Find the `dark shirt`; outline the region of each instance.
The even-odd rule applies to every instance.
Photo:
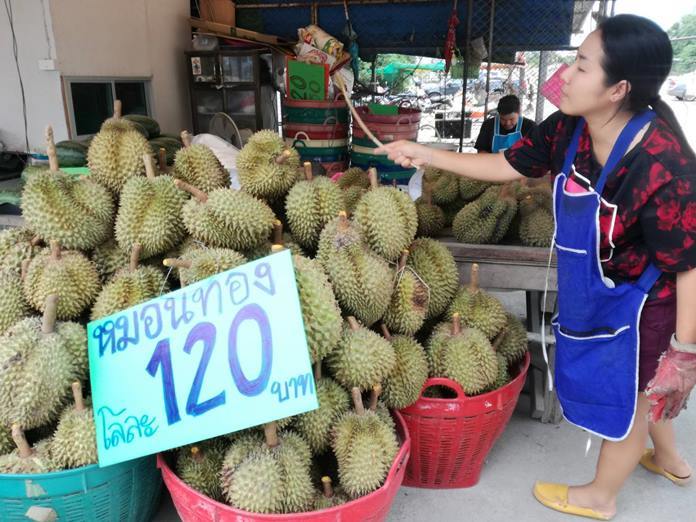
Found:
[[[638,145],[631,149],[608,176],[602,196],[605,201],[617,207],[617,215],[612,237],[615,247],[611,258],[602,265],[605,274],[617,283],[627,281],[635,282],[651,261],[664,272],[651,292],[650,298],[668,298],[676,293],[675,273],[688,271],[696,267],[696,162],[684,154],[676,137],[664,120],[656,118],[652,122]],[[556,112],[539,125],[532,133],[503,153],[515,170],[528,177],[540,177],[549,172],[556,174],[562,170],[565,155],[578,119]],[[574,165],[577,172],[595,186],[602,168],[593,155],[587,126],[581,137]],[[609,237],[613,213],[612,208],[603,203],[600,212],[600,238],[601,258],[606,259],[611,252]],[[587,189],[587,182],[574,175],[573,180]]]
[[[474,147],[479,151],[492,152],[492,146],[494,131],[495,117],[486,120],[482,125]],[[521,130],[522,136],[527,136],[535,127],[535,123],[531,120],[521,117],[519,118],[523,118]],[[510,130],[506,130],[501,124],[500,129],[500,135],[506,135],[515,131],[516,126]]]

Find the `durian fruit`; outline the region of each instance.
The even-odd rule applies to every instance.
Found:
[[[462,200],[467,201],[472,201],[481,195],[487,188],[491,186],[491,183],[470,178],[464,177],[459,177],[459,195]]]
[[[409,251],[405,249],[398,264],[395,279],[395,287],[390,304],[382,319],[387,327],[394,332],[409,335],[413,335],[423,326],[428,309],[429,293],[428,287],[412,267],[407,266]]]
[[[23,261],[27,260],[31,260],[35,252],[35,245],[41,240],[36,236],[28,228],[22,227],[17,227],[0,231],[0,267],[11,270],[17,274],[20,274]]]
[[[393,187],[378,186],[377,170],[371,167],[369,174],[372,187],[359,201],[354,212],[355,221],[366,243],[377,254],[390,261],[397,260],[401,253],[414,239],[418,226],[418,214],[414,203],[407,194]]]
[[[279,219],[275,219],[273,227],[272,241],[267,241],[252,249],[243,252],[246,258],[251,261],[265,257],[271,254],[275,245],[281,245],[291,251],[293,255],[307,256],[304,250],[291,234],[283,231],[283,224]]]
[[[97,463],[96,428],[90,401],[85,401],[82,396],[82,386],[78,380],[71,385],[75,404],[66,408],[61,415],[51,443],[51,452],[55,463],[59,468],[70,469]]]
[[[438,205],[443,210],[445,227],[451,227],[455,217],[464,207],[468,203],[460,198],[458,198],[451,203]]]
[[[101,288],[100,278],[95,265],[81,253],[77,251],[61,251],[58,241],[51,241],[50,251],[44,251],[33,259],[29,264],[24,282],[24,292],[28,302],[34,308],[42,312],[47,296],[55,294],[60,297],[58,308],[58,318],[62,320],[78,318],[94,301]]]
[[[231,189],[219,188],[208,194],[176,179],[175,183],[177,187],[192,194],[192,198],[184,204],[182,212],[183,222],[191,236],[211,247],[229,248],[239,251],[250,250],[264,243],[268,238],[273,228],[275,216],[272,210],[262,201],[244,192]]]
[[[50,165],[50,170],[32,175],[27,181],[22,194],[22,214],[28,226],[44,241],[57,240],[67,248],[86,250],[93,248],[107,239],[111,234],[114,220],[115,210],[111,193],[89,177],[76,178],[59,170],[53,138],[52,127],[46,128],[47,149]]]
[[[453,173],[431,167],[426,167],[423,177],[423,183],[431,185],[432,189],[432,201],[438,205],[445,205],[453,203],[459,196],[459,176]]]
[[[343,387],[330,378],[321,376],[321,366],[319,362],[315,366],[315,378],[316,392],[319,408],[294,417],[293,427],[306,441],[314,454],[320,454],[327,450],[330,445],[331,430],[338,418],[349,409],[351,401],[349,395]]]
[[[321,479],[323,490],[315,495],[313,510],[318,511],[323,509],[327,509],[335,507],[345,503],[348,501],[347,497],[341,492],[334,489],[332,485],[332,479],[328,476],[323,476]]]
[[[312,362],[320,361],[334,351],[342,335],[342,320],[341,315],[332,286],[318,261],[295,255],[293,259],[296,281],[310,356]]]
[[[496,357],[498,361],[498,372],[495,381],[490,385],[489,390],[493,391],[498,389],[510,382],[511,378],[508,368],[508,363],[505,357],[501,353],[496,352]]]
[[[369,190],[360,186],[354,185],[356,186],[351,186],[343,190],[343,196],[345,209],[348,214],[353,215],[356,207],[358,203],[364,195]]]
[[[176,152],[174,164],[174,177],[181,180],[202,191],[208,193],[218,188],[226,188],[230,186],[230,176],[210,148],[201,144],[191,145],[191,135],[186,131],[182,131],[181,136],[184,147]]]
[[[349,221],[345,212],[340,212],[339,217],[326,225],[321,235],[316,259],[321,263],[331,282],[337,299],[344,312],[357,317],[363,324],[370,326],[383,316],[389,305],[393,291],[392,271],[386,261],[374,254],[364,243],[361,235],[353,223]]]
[[[270,201],[284,197],[298,179],[299,155],[295,149],[287,148],[281,136],[270,130],[261,130],[252,135],[247,143],[238,154],[236,164],[242,189],[249,194]]]
[[[499,203],[503,205],[505,208],[498,221],[496,229],[491,238],[491,243],[497,244],[507,235],[518,212],[518,205],[514,190],[511,184],[500,186],[498,193]]]
[[[8,454],[0,456],[0,474],[41,474],[56,471],[58,468],[53,461],[50,450],[50,442],[47,440],[40,442],[32,448],[28,443],[21,428],[18,424],[12,424],[12,437],[16,445],[16,449]]]
[[[100,131],[93,137],[88,150],[88,165],[93,179],[115,193],[119,192],[130,177],[143,175],[145,170],[143,155],[152,153],[146,138],[128,122],[121,119],[119,107],[116,103],[114,118],[110,121],[104,122]]]
[[[494,349],[484,333],[474,328],[461,329],[459,314],[455,313],[452,318],[451,330],[447,332],[441,328],[436,330],[429,345],[429,355],[434,375],[450,378],[459,383],[466,395],[475,395],[486,391],[496,380],[498,376],[498,360]]]
[[[298,435],[291,433],[277,434],[277,425],[271,422],[264,427],[265,443],[249,444],[245,441],[245,447],[239,447],[239,443],[233,442],[224,459],[221,473],[223,496],[232,506],[255,513],[287,513],[304,512],[311,508],[314,498],[314,492],[310,475],[311,452],[306,442]]]
[[[380,335],[361,326],[354,317],[349,316],[337,349],[333,351],[327,359],[328,366],[335,379],[346,388],[358,387],[363,390],[371,389],[375,384],[379,384],[391,374],[396,364],[396,357],[394,347]]]
[[[29,306],[24,297],[21,278],[14,272],[8,269],[0,269],[0,336],[10,327],[25,317],[29,315],[30,311]]]
[[[414,403],[418,400],[424,384],[428,377],[428,363],[424,349],[416,340],[411,337],[400,335],[392,337],[384,324],[382,330],[385,337],[392,345],[395,351],[396,361],[394,369],[384,382],[383,397],[386,406],[395,409],[402,409]]]
[[[136,305],[153,298],[169,290],[163,274],[159,269],[151,266],[138,266],[140,254],[140,245],[136,244],[133,248],[129,266],[118,271],[104,287],[97,297],[91,312],[91,320],[99,319]]]
[[[339,477],[341,485],[349,497],[355,498],[369,494],[381,486],[388,473],[398,449],[398,443],[393,429],[388,425],[373,411],[365,410],[359,388],[353,388],[352,394],[355,411],[345,414],[335,426],[332,446],[338,462]]]
[[[507,321],[505,326],[499,334],[500,342],[496,350],[497,353],[505,358],[507,364],[513,364],[521,360],[528,349],[527,334],[525,326],[522,323],[514,314],[507,312],[506,315]]]
[[[344,210],[343,194],[337,185],[325,177],[312,178],[311,162],[304,162],[305,180],[295,184],[288,193],[285,203],[287,221],[293,237],[299,242],[301,246],[309,251],[315,251],[321,231],[328,222],[335,218],[339,211]]]
[[[167,267],[174,267],[178,268],[179,278],[182,286],[186,286],[214,275],[231,269],[241,265],[247,262],[246,258],[235,250],[218,248],[205,248],[201,249],[194,249],[178,258],[164,258],[163,265]]]
[[[555,222],[553,214],[548,208],[548,204],[543,203],[543,193],[537,192],[536,196],[532,193],[528,193],[519,204],[520,213],[519,236],[523,244],[527,246],[542,247],[550,247],[555,230]]]
[[[361,187],[368,190],[371,186],[370,180],[367,172],[361,168],[357,167],[351,167],[346,170],[343,175],[338,178],[337,183],[342,190],[346,190],[350,187]]]
[[[516,211],[516,200],[510,197],[503,200],[498,198],[499,187],[495,186],[490,188],[476,200],[466,205],[455,217],[452,224],[452,231],[455,238],[461,242],[473,244],[484,244],[493,243],[496,237],[502,238],[507,230],[514,213],[510,214],[510,208],[513,204]]]
[[[407,263],[423,281],[429,289],[428,310],[426,314],[426,319],[433,319],[442,314],[449,306],[458,288],[459,280],[457,265],[451,253],[441,242],[427,238],[415,239],[409,248],[410,252]]]
[[[185,236],[185,228],[181,219],[182,208],[187,199],[186,194],[175,187],[172,177],[165,175],[156,176],[152,157],[148,153],[142,157],[146,168],[146,176],[134,177],[126,181],[121,191],[119,208],[115,224],[115,236],[120,248],[129,252],[137,242],[142,246],[142,257],[147,258],[164,253],[178,244]]]
[[[32,429],[48,424],[57,418],[68,398],[71,383],[86,375],[86,334],[77,335],[76,330],[85,330],[75,323],[56,323],[57,295],[47,297],[43,316],[24,319],[8,329],[0,339],[0,424],[9,425],[16,422],[24,429]],[[73,346],[77,341],[82,346]]]
[[[112,238],[94,248],[91,257],[92,262],[94,263],[103,283],[107,282],[119,270],[128,266],[130,258],[130,253],[119,246],[115,239]]]
[[[416,202],[416,208],[418,216],[418,223],[417,236],[420,237],[424,236],[431,237],[439,235],[445,226],[445,216],[443,210],[432,202],[432,190],[429,184],[424,184],[422,196]]]
[[[448,319],[452,318],[454,313],[458,313],[465,325],[472,328],[477,328],[486,335],[488,339],[493,339],[503,328],[507,322],[507,314],[500,301],[483,290],[479,288],[479,265],[475,263],[471,265],[470,282],[468,287],[461,287],[457,293],[448,310]]]
[[[13,440],[12,435],[11,429],[7,428],[3,425],[0,425],[0,455],[4,455],[11,452],[16,447]]]
[[[227,446],[219,439],[213,439],[180,448],[177,456],[176,467],[177,475],[188,485],[197,491],[217,501],[223,501],[220,474]]]

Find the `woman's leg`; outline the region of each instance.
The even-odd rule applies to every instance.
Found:
[[[569,488],[568,499],[570,504],[594,509],[599,512],[611,516],[616,512],[616,500],[619,492],[626,480],[636,467],[646,447],[648,432],[647,414],[649,410],[649,404],[644,394],[639,393],[636,415],[632,429],[627,438],[618,442],[603,440],[601,448],[594,480],[586,485]]]
[[[653,459],[656,464],[664,469],[680,478],[684,478],[690,476],[692,471],[689,465],[680,455],[677,449],[675,439],[673,421],[665,421],[653,424],[649,422],[649,435],[652,440],[655,451]]]

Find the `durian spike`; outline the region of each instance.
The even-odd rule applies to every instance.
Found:
[[[372,387],[370,398],[369,408],[372,412],[376,411],[379,397],[382,392],[382,384],[377,384]]]
[[[57,314],[58,295],[52,294],[46,297],[42,319],[42,326],[41,328],[42,334],[47,335],[54,334]]]
[[[129,267],[130,270],[133,271],[137,270],[142,250],[142,245],[139,243],[135,243],[132,248],[131,253]]]
[[[346,319],[352,331],[357,331],[360,327],[359,323],[358,322],[355,317],[349,315]]]
[[[314,365],[314,376],[315,382],[322,378],[322,366],[321,361],[317,361]]]
[[[382,333],[383,336],[387,341],[391,341],[392,337],[390,332],[387,326],[384,322],[381,322],[380,326]]]
[[[271,252],[274,253],[280,252],[284,250],[286,250],[285,249],[284,245],[280,244],[273,244],[271,247]]]
[[[423,201],[424,201],[426,205],[431,206],[432,204],[432,187],[430,183],[424,183],[423,188],[422,195]]]
[[[160,147],[158,151],[158,166],[161,171],[164,172],[167,170],[166,154],[166,150],[162,147]]]
[[[289,149],[284,149],[280,155],[279,155],[274,159],[275,163],[280,165],[286,162],[290,157],[292,153]]]
[[[45,133],[47,146],[47,154],[49,161],[49,167],[51,172],[59,172],[59,165],[57,157],[56,146],[55,148],[53,129],[51,125],[47,125]]]
[[[473,263],[471,267],[469,288],[471,292],[475,292],[479,290],[479,266],[477,263]]]
[[[82,387],[80,381],[76,381],[72,383],[71,389],[72,387],[73,398],[75,403],[75,407],[76,411],[80,411],[80,412],[85,410],[85,406],[83,397],[82,392]]]
[[[368,170],[368,175],[371,187],[373,189],[378,187],[379,185],[378,175],[377,170],[375,167],[370,167]]]
[[[272,244],[283,244],[283,225],[280,220],[276,219],[273,226],[273,239]]]
[[[122,104],[121,100],[117,99],[115,100],[114,101],[114,110],[113,117],[116,119],[120,119],[122,116]]]
[[[355,410],[358,415],[364,415],[365,411],[360,390],[357,386],[351,389],[351,394]]]
[[[29,266],[29,265],[31,261],[30,259],[24,259],[21,264],[21,269],[20,278],[23,282],[26,278],[27,274]]]
[[[343,210],[338,213],[339,219],[339,224],[338,229],[344,231],[349,227],[349,225],[348,216],[346,211]]]
[[[58,260],[61,259],[61,250],[60,243],[56,240],[51,240],[50,243],[51,258],[54,260]]]
[[[323,493],[326,498],[332,498],[334,495],[334,491],[332,485],[332,481],[330,477],[328,476],[323,476],[321,479],[322,484],[323,488]]]
[[[186,260],[177,258],[165,258],[163,261],[163,265],[167,267],[171,267],[188,269],[192,267],[192,263],[190,260]]]
[[[266,443],[267,447],[272,448],[279,446],[279,441],[277,433],[277,422],[273,421],[275,422],[268,423],[264,425],[264,431]]]
[[[201,190],[179,179],[175,179],[174,182],[175,186],[179,189],[188,192],[200,202],[202,203],[206,203],[208,199],[208,195]]]
[[[453,335],[458,335],[461,331],[461,318],[459,313],[455,312],[452,316],[452,320],[451,333]]]
[[[154,179],[156,176],[153,160],[151,155],[147,153],[143,154],[143,159],[145,167],[146,173],[146,177],[149,179]]]
[[[308,161],[307,161],[303,163],[303,164],[305,179],[308,181],[312,181],[313,177],[312,168],[312,163]]]
[[[400,258],[398,265],[398,270],[404,270],[406,266],[409,254],[410,253],[408,249],[404,249]]]
[[[192,141],[192,136],[187,130],[183,130],[180,135],[182,142],[184,147],[188,147],[191,145]]]
[[[12,424],[11,431],[12,437],[18,449],[20,457],[25,458],[31,457],[33,451],[31,447],[28,443],[25,437],[24,433],[19,424]]]

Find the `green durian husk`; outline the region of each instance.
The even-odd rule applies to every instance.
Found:
[[[0,456],[0,474],[42,474],[57,471],[59,468],[53,460],[51,453],[51,445],[49,440],[45,440],[36,444],[32,449],[32,455],[27,457],[21,457],[17,449],[8,454]]]
[[[525,246],[542,247],[550,248],[555,230],[555,223],[553,214],[542,208],[539,208],[527,215],[522,215],[519,228],[519,235],[522,242]]]
[[[459,196],[459,176],[453,173],[431,167],[426,167],[423,177],[423,183],[432,186],[432,202],[438,205],[445,205],[453,203]]]
[[[307,442],[313,453],[319,454],[327,450],[330,446],[331,430],[339,417],[350,408],[350,397],[344,388],[330,378],[323,377],[316,380],[316,393],[320,408],[295,417],[293,427]]]
[[[210,148],[201,144],[193,144],[176,151],[173,176],[207,193],[219,188],[226,188],[230,186],[230,176]]]
[[[422,327],[428,310],[429,290],[420,277],[410,267],[405,266],[397,271],[395,287],[389,306],[382,319],[386,326],[394,333],[413,335]]]
[[[433,237],[439,235],[445,227],[445,215],[442,209],[436,205],[428,203],[419,198],[416,202],[416,208],[418,216],[418,222],[417,237]]]
[[[106,126],[106,121],[101,130],[93,138],[88,150],[88,165],[93,179],[115,193],[120,192],[126,181],[131,177],[144,175],[145,169],[143,155],[152,153],[149,144],[143,135],[127,123],[116,122]]]
[[[343,194],[345,206],[345,210],[351,215],[353,214],[358,203],[363,196],[368,190],[368,189],[361,186],[351,186],[343,190]]]
[[[351,187],[360,187],[368,190],[371,186],[369,177],[367,172],[361,168],[357,167],[351,167],[344,171],[343,175],[337,179],[337,184],[341,190],[345,190]]]
[[[9,269],[0,269],[0,336],[10,327],[29,315],[30,309],[28,304],[24,296],[21,278],[13,271]]]
[[[91,259],[95,265],[103,283],[109,281],[116,272],[128,266],[130,259],[130,253],[119,246],[115,239],[112,238],[107,241],[97,246],[92,252]]]
[[[183,287],[214,275],[231,269],[246,263],[247,259],[241,254],[234,250],[218,248],[198,248],[191,250],[180,257],[182,261],[191,263],[191,268],[179,267],[179,278]]]
[[[410,245],[407,265],[416,272],[429,288],[428,310],[426,314],[426,319],[431,319],[439,316],[448,308],[457,290],[459,282],[459,274],[457,265],[452,255],[444,245],[438,241],[426,238],[421,238],[416,240]]]
[[[91,320],[99,319],[144,302],[168,291],[168,286],[161,270],[150,266],[143,266],[133,270],[126,268],[118,271],[113,277],[103,288],[97,297],[91,312]]]
[[[390,340],[395,352],[396,360],[394,369],[385,381],[382,397],[387,407],[395,409],[402,409],[414,403],[418,400],[423,386],[428,377],[428,363],[424,349],[416,340],[410,337],[397,335]]]
[[[465,201],[472,201],[481,195],[487,188],[492,185],[488,182],[481,181],[474,179],[468,178],[461,176],[463,177],[459,177],[459,197]]]
[[[179,448],[176,464],[177,475],[188,485],[197,491],[217,501],[223,501],[220,473],[227,446],[216,439]]]
[[[97,463],[96,428],[90,401],[86,400],[84,409],[79,409],[73,405],[65,409],[61,415],[51,443],[51,450],[54,461],[59,468],[70,469]]]
[[[316,249],[320,234],[326,224],[335,218],[339,211],[344,210],[343,194],[336,184],[324,177],[318,177],[311,180],[300,181],[291,188],[287,196],[285,204],[287,221],[293,236],[300,244],[304,248],[312,251]]]
[[[21,227],[17,228],[11,228],[0,231],[0,268],[10,270],[19,275],[21,272],[22,262],[25,260],[31,260],[35,253],[31,243],[34,237],[34,233],[27,228]]]
[[[505,358],[508,365],[519,362],[524,356],[528,349],[527,332],[525,327],[519,319],[513,314],[508,312],[506,315],[507,321],[505,326],[499,335],[502,337],[496,349],[497,353]]]
[[[478,288],[466,287],[460,289],[449,307],[447,316],[450,320],[454,313],[459,313],[464,324],[469,327],[478,329],[484,333],[488,339],[493,339],[503,328],[507,322],[507,316],[504,308],[500,301],[486,292]]]

